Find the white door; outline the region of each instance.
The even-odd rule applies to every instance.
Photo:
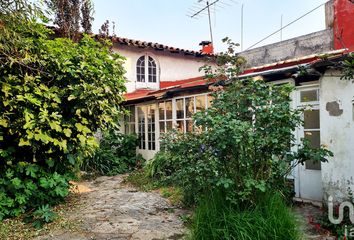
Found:
[[[154,102],[153,104],[141,105],[136,106],[136,116],[137,132],[139,139],[138,153],[142,154],[143,157],[147,160],[153,158],[157,151],[156,137],[156,128],[158,127],[156,123],[157,115],[157,106]]]
[[[298,143],[302,139],[306,139],[310,142],[310,146],[314,148],[320,148],[320,121],[319,98],[319,90],[317,86],[311,87],[302,87],[298,88],[297,95],[297,99],[298,107],[303,107],[305,108],[303,116],[304,123],[304,127],[298,129],[298,135],[297,133]],[[322,200],[323,192],[321,172],[321,162],[314,162],[310,159],[303,165],[298,165],[298,174],[296,183],[297,197],[310,200],[320,201]]]

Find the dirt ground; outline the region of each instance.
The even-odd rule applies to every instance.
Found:
[[[51,239],[58,240],[65,240],[69,239],[76,240],[91,240],[95,239],[118,240],[128,239],[135,240],[182,239],[186,234],[187,230],[182,221],[180,216],[186,215],[185,211],[174,207],[165,199],[155,192],[141,192],[123,183],[124,175],[109,177],[100,177],[92,181],[81,182],[77,185],[77,189],[80,195],[79,200],[79,206],[65,216],[69,221],[78,225],[74,231],[57,230],[48,234],[35,238],[39,240]]]

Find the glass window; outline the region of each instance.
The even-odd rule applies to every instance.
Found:
[[[145,82],[145,56],[143,56],[139,58],[137,62],[137,81],[140,82]]]
[[[320,113],[319,109],[311,109],[309,110],[305,110],[304,113],[304,139],[308,140],[310,145],[310,147],[315,149],[320,148],[321,141],[320,140]],[[310,159],[305,162],[305,168],[309,170],[321,170],[321,162],[315,162]],[[301,101],[317,101],[317,96],[315,96],[316,93],[317,95],[317,90],[311,90],[307,91],[301,91],[306,93],[305,95],[307,94],[306,100],[305,100],[304,96],[301,96]],[[314,95],[310,95],[313,93]]]
[[[210,95],[207,95],[208,101],[208,105],[207,106],[208,108],[211,107],[214,99],[214,97]]]
[[[204,110],[205,110],[206,106],[206,96],[204,95],[200,96],[196,96],[195,105],[196,103],[196,112],[198,112]]]
[[[157,81],[157,65],[155,61],[152,57],[145,55],[143,56],[141,56],[137,61],[136,69],[137,77],[137,82],[141,82],[156,83]]]
[[[156,81],[157,76],[156,73],[156,64],[154,60],[154,59],[149,56],[148,59],[149,59],[148,64],[148,74],[149,82],[151,82],[155,83]]]
[[[168,119],[172,120],[172,101],[167,101],[165,102],[166,114],[166,119]]]
[[[304,128],[307,129],[319,129],[320,127],[320,117],[319,110],[305,110],[304,113]]]
[[[188,97],[190,98],[185,98],[185,106],[186,118],[191,118],[194,113],[194,97]]]
[[[160,102],[159,105],[159,118],[160,120],[164,120],[165,118],[165,102]]]
[[[154,150],[156,149],[155,134],[155,105],[153,104],[148,106],[147,122],[148,126],[148,150]]]
[[[136,132],[135,129],[135,106],[129,106],[125,108],[127,109],[126,110],[130,111],[129,112],[124,118],[125,129],[125,133],[127,134],[131,134]]]
[[[318,89],[313,89],[315,90],[308,90],[300,91],[300,101],[303,102],[310,102],[317,101],[319,100],[318,95]]]
[[[139,148],[142,149],[146,149],[145,134],[145,112],[146,107],[144,106],[139,106],[138,108],[137,106],[138,116],[138,130],[139,144]]]
[[[184,99],[179,99],[177,100],[176,101],[176,115],[177,119],[183,119],[184,117]]]

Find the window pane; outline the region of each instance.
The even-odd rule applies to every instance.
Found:
[[[318,101],[318,90],[316,89],[314,90],[310,90],[302,91],[300,92],[300,96],[301,102],[305,102]]]
[[[145,56],[142,56],[138,59],[136,67],[137,75],[137,81],[140,82],[145,82]]]
[[[167,101],[165,102],[166,112],[166,119],[172,119],[172,101]]]
[[[192,132],[193,130],[193,120],[186,120],[186,132]]]
[[[166,124],[166,131],[172,130],[173,125],[172,122],[173,121],[167,121]]]
[[[165,122],[160,122],[159,125],[160,129],[160,133],[164,133],[165,131]]]
[[[306,169],[311,170],[321,170],[321,162],[315,162],[311,160],[309,160],[305,162],[305,165]]]
[[[196,112],[198,112],[204,110],[206,106],[206,96],[204,95],[200,96],[197,96],[196,99]]]
[[[305,135],[305,139],[309,140],[310,142],[310,147],[315,149],[320,148],[320,131],[305,131],[304,134]]]
[[[160,120],[164,120],[165,118],[165,104],[166,103],[163,102],[159,103],[159,118]]]
[[[208,108],[212,106],[212,103],[214,99],[214,97],[210,95],[207,96],[208,100],[208,107],[207,105]]]
[[[177,121],[177,129],[180,130],[178,131],[183,133],[185,128],[184,125],[184,121]]]
[[[135,128],[135,123],[131,123],[130,126],[130,133],[136,133]]]
[[[320,127],[320,117],[319,110],[305,110],[304,113],[304,128],[307,129],[319,129]]]
[[[177,119],[183,119],[184,117],[184,112],[183,99],[178,99],[180,100],[176,100],[176,113]]]
[[[130,110],[130,122],[135,122],[135,107],[133,106],[131,106],[129,110]]]
[[[189,97],[191,98],[186,98],[185,100],[185,104],[186,118],[191,118],[194,113],[194,97]]]
[[[139,147],[141,149],[145,149],[145,109],[147,108],[143,107],[139,107],[137,108],[138,114],[138,125]]]

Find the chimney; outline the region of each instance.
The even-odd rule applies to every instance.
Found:
[[[341,49],[346,48],[353,53],[354,49],[354,0],[332,0],[327,4],[331,4],[333,12],[331,21],[331,14],[327,14],[331,11],[331,7],[326,4],[326,22],[327,28],[333,26],[334,45],[334,49]]]
[[[198,45],[202,46],[202,48],[201,52],[204,54],[213,54],[214,52],[213,44],[209,41],[203,41]]]

